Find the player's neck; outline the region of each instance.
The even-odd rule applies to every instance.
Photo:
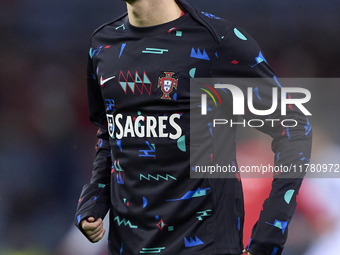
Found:
[[[131,25],[138,27],[146,27],[158,25],[172,21],[180,17],[182,12],[182,11],[175,1],[176,0],[128,0],[127,5],[128,15]]]

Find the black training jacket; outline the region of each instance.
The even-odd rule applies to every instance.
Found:
[[[152,27],[135,27],[130,24],[126,14],[111,22],[106,23],[94,32],[88,60],[88,101],[91,121],[98,127],[96,153],[91,181],[83,187],[74,222],[82,232],[79,222],[88,217],[104,218],[109,210],[110,223],[108,245],[108,254],[144,254],[185,255],[240,254],[243,248],[242,237],[244,214],[242,186],[238,174],[233,178],[189,178],[193,167],[190,163],[190,78],[216,78],[241,77],[270,78],[272,83],[257,87],[253,99],[258,108],[267,109],[271,107],[272,87],[282,89],[256,42],[242,29],[228,21],[206,12],[202,12],[183,0],[177,0],[185,14],[172,22]],[[255,255],[280,255],[287,236],[287,228],[296,207],[296,198],[303,178],[278,178],[280,174],[273,179],[271,194],[265,201],[258,221],[253,229],[248,251]],[[269,122],[259,130],[273,137],[272,147],[275,165],[308,164],[311,150],[311,130],[308,119],[296,109],[290,106],[284,119],[297,119],[298,125],[293,128],[284,128],[279,123],[271,127]],[[217,139],[210,136],[208,146],[215,142],[220,147],[216,156],[209,150],[202,152],[202,158],[209,158],[211,164],[215,164],[220,157],[224,162],[237,167],[236,158],[235,127],[226,126],[224,135]],[[225,93],[224,101],[225,113],[231,119],[235,118],[229,110],[232,105],[230,94]],[[247,111],[244,116],[245,120],[255,118]],[[213,94],[208,85],[201,85],[208,91]],[[255,117],[264,119],[269,116]],[[272,118],[281,118],[272,114]]]

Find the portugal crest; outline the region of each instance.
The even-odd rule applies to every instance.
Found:
[[[164,70],[165,76],[166,77],[159,77],[158,85],[158,89],[160,87],[163,94],[161,98],[159,99],[171,99],[170,97],[170,93],[174,90],[172,89],[177,89],[178,81],[178,79],[172,76],[176,73],[175,72],[165,71]]]

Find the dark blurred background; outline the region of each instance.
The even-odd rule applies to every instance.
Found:
[[[88,119],[86,92],[86,64],[91,34],[95,28],[125,12],[125,2],[118,0],[60,0],[56,1],[36,0],[0,0],[0,83],[0,137],[0,254],[9,255],[45,254],[82,255],[87,254],[76,250],[87,241],[79,233],[69,234],[75,229],[72,225],[77,202],[82,187],[89,179],[91,175],[96,129]],[[261,46],[267,60],[279,77],[340,77],[340,0],[288,0],[284,1],[252,0],[224,0],[218,1],[190,0],[201,9],[232,21],[247,30]],[[337,196],[340,192],[338,180],[307,181],[306,188],[320,186],[318,193],[319,199],[308,199],[315,188],[305,192],[306,198],[297,212],[291,225],[290,236],[285,254],[312,254],[309,249],[316,251],[324,239],[330,241],[327,235],[336,238],[332,243],[340,240],[333,231],[340,232],[336,221],[340,206]],[[325,154],[331,163],[339,162],[339,147],[340,139],[337,128],[340,123],[338,115],[340,86],[327,90],[320,85],[309,88],[318,99],[310,109],[316,117],[311,122],[314,128],[316,158],[324,159]],[[98,253],[92,251],[88,254],[105,254],[105,244],[98,244]],[[326,127],[319,124],[332,114],[333,118]],[[250,141],[240,138],[240,147],[250,145]],[[249,140],[268,139],[255,135]],[[318,254],[340,254],[336,251],[332,253],[324,252]],[[326,217],[330,221],[323,222]]]

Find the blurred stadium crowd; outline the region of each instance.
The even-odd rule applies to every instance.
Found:
[[[125,11],[125,4],[119,0],[98,0],[94,1],[72,0],[47,1],[43,0],[1,0],[0,5],[0,57],[1,61],[0,76],[0,137],[0,255],[38,255],[53,254],[68,255],[105,254],[105,241],[82,251],[80,247],[87,247],[87,240],[78,232],[72,235],[74,214],[81,188],[89,179],[91,175],[96,129],[88,119],[86,91],[86,63],[91,34],[95,28]],[[324,0],[277,1],[227,0],[222,1],[188,0],[203,10],[228,19],[246,29],[259,43],[269,63],[279,77],[339,77],[340,73],[340,2],[336,0]],[[338,179],[306,179],[301,190],[298,209],[291,224],[285,255],[338,254],[336,250],[331,250],[340,240],[340,221],[338,216],[340,212],[340,185]],[[340,118],[338,113],[340,86],[331,90],[320,86],[309,88],[317,99],[310,108],[314,116],[311,121],[314,130],[313,161],[320,163],[340,163],[340,137],[338,133]],[[239,155],[240,163],[248,164],[257,158],[272,160],[273,156],[270,151],[270,140],[255,133],[240,138]],[[266,194],[267,190],[261,191],[261,181],[245,180],[245,186],[248,191]],[[249,155],[249,146],[264,147],[259,154]],[[258,213],[255,209],[248,211],[256,218]],[[246,198],[246,202],[257,198]]]

